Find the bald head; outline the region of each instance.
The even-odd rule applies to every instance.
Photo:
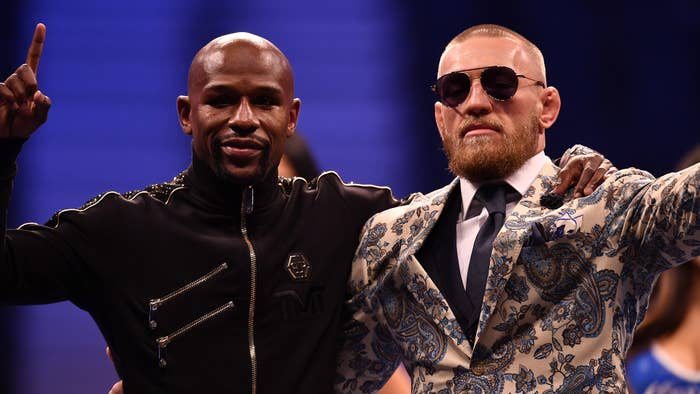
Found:
[[[294,133],[301,101],[294,97],[293,75],[288,59],[278,48],[266,39],[247,33],[235,33],[216,38],[203,47],[195,56],[190,67],[188,79],[188,95],[178,97],[177,106],[181,126],[185,134],[192,135],[193,164],[207,166],[221,181],[239,185],[250,185],[271,177],[276,178],[278,165],[284,150],[286,139]]]
[[[206,76],[224,71],[233,64],[250,63],[255,63],[260,72],[271,74],[279,78],[291,101],[294,94],[294,80],[291,66],[287,58],[273,43],[262,37],[247,32],[237,32],[215,38],[197,52],[190,66],[188,77],[188,96],[202,88],[202,83],[206,80]]]

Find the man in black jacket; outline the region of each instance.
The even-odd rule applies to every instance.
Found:
[[[7,304],[43,303],[69,300],[93,316],[112,351],[114,363],[127,393],[190,393],[199,392],[324,393],[331,392],[345,284],[362,223],[374,213],[397,204],[388,188],[344,184],[335,173],[327,173],[310,182],[277,178],[277,168],[286,140],[294,131],[301,103],[293,94],[293,76],[288,60],[270,41],[248,33],[234,33],[214,39],[196,54],[188,76],[188,96],[178,97],[177,105],[181,127],[192,139],[192,164],[172,181],[125,194],[111,192],[95,197],[79,209],[62,210],[44,225],[31,224],[5,231],[0,258],[0,301]],[[44,25],[39,25],[26,63],[0,86],[0,212],[5,215],[16,167],[15,160],[23,144],[46,119],[51,100],[37,89],[36,72],[45,35]]]

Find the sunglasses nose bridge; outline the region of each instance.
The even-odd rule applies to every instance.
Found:
[[[481,79],[477,77],[471,79],[471,84],[468,95],[465,99],[461,104],[466,110],[471,112],[478,108],[477,112],[482,112],[485,107],[490,109],[491,103],[490,96],[483,87],[481,83]]]

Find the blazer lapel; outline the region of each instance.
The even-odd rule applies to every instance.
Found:
[[[424,269],[422,265],[413,254],[406,258],[406,264],[402,269],[402,277],[408,291],[415,301],[432,319],[436,327],[439,327],[442,335],[451,341],[452,346],[462,352],[464,356],[470,359],[472,356],[472,347],[460,325],[452,309],[442,293],[437,286]]]
[[[415,256],[447,301],[463,330],[468,332],[469,317],[472,311],[472,307],[465,291],[461,278],[457,253],[456,236],[456,226],[461,206],[461,197],[459,193],[459,188],[454,188],[449,195],[447,202],[432,230],[424,241],[422,247],[416,252]]]
[[[461,288],[461,282],[456,261],[456,250],[454,234],[455,230],[456,216],[452,228],[453,239],[444,239],[452,248],[443,248],[437,255],[430,251],[422,251],[430,234],[434,231],[438,230],[436,225],[444,215],[452,216],[445,209],[449,200],[459,199],[459,195],[449,197],[452,193],[459,193],[458,181],[454,180],[451,184],[432,195],[427,210],[436,220],[425,220],[421,222],[424,227],[417,230],[414,247],[406,250],[404,256],[398,260],[406,262],[399,270],[402,281],[415,301],[431,316],[436,326],[440,328],[445,337],[453,340],[452,345],[461,351],[467,357],[471,358],[472,349],[456,317],[455,312],[459,307],[452,308],[446,297],[451,291],[453,279],[459,281]],[[444,261],[436,261],[436,259],[450,259],[455,258],[455,264],[453,268]],[[462,289],[462,297],[450,297],[467,301]],[[451,232],[449,228],[444,228],[439,231]],[[454,257],[445,253],[451,249]],[[457,210],[459,210],[459,200],[457,200]],[[440,289],[448,289],[446,293]],[[425,210],[424,206],[417,208]],[[418,256],[425,261],[419,261]],[[443,217],[449,221],[450,217]]]
[[[528,217],[541,217],[548,209],[540,205],[540,197],[554,189],[557,181],[558,168],[552,163],[550,159],[546,157],[546,161],[542,169],[509,216],[496,238],[491,258],[480,319],[475,341],[476,344],[480,336],[503,294],[504,290],[519,256],[524,242],[532,235],[531,220],[527,220]]]

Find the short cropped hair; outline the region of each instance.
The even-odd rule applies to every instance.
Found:
[[[530,54],[539,64],[541,68],[546,82],[546,71],[544,57],[539,48],[529,40],[520,34],[506,27],[494,24],[481,24],[469,28],[463,31],[453,38],[445,47],[445,51],[452,46],[464,42],[469,38],[477,36],[510,38],[523,43],[526,49]]]

